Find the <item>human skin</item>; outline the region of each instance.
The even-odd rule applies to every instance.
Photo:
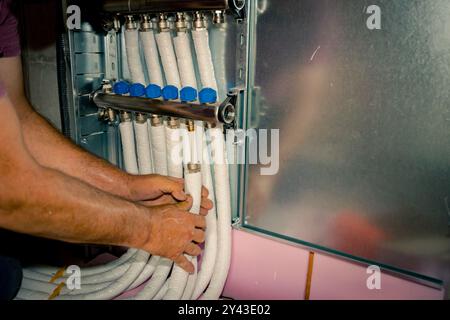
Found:
[[[8,95],[0,98],[0,107],[4,121],[0,135],[0,216],[0,227],[18,232],[75,243],[84,243],[118,245],[142,249],[154,254],[170,258],[187,271],[194,272],[193,265],[184,257],[184,253],[195,256],[201,252],[198,243],[204,242],[205,215],[212,207],[211,201],[207,199],[208,191],[203,187],[200,216],[189,214],[193,200],[183,192],[184,180],[153,175],[137,176],[128,174],[83,150],[64,137],[33,109],[24,95],[21,62],[20,57],[0,58],[0,80]]]

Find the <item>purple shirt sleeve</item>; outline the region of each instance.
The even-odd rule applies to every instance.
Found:
[[[0,0],[0,58],[5,57],[12,57],[20,55],[20,43],[18,31],[17,26],[17,20],[15,16],[11,12],[10,8],[11,0]],[[0,81],[0,98],[7,94],[2,83]]]
[[[0,57],[12,57],[20,55],[20,43],[17,25],[17,20],[15,16],[11,12],[10,8],[11,0],[0,0]]]

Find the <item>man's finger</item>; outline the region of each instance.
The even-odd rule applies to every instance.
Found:
[[[201,203],[201,207],[207,210],[211,210],[213,207],[213,203],[210,199],[206,198],[203,198],[202,196]]]
[[[195,229],[193,236],[193,241],[197,243],[203,243],[205,240],[205,232],[203,230],[199,229]]]
[[[194,273],[195,269],[193,264],[183,255],[180,255],[179,257],[174,260],[174,261],[176,264],[187,272],[190,273]]]
[[[183,201],[186,200],[187,195],[186,194],[184,191],[180,190],[181,191],[175,191],[171,193],[173,198],[174,198],[179,201]]]
[[[162,196],[154,200],[148,200],[139,202],[141,203],[145,206],[152,207],[152,206],[156,206],[169,205],[179,203],[170,195],[162,195]]]
[[[189,211],[191,209],[193,202],[193,200],[191,196],[187,196],[187,199],[184,201],[180,202],[175,205],[178,209],[185,211]]]
[[[207,188],[203,186],[202,187],[202,193],[201,191],[202,197],[203,197],[207,198],[209,194],[209,192]]]
[[[194,217],[194,223],[197,228],[205,229],[206,227],[206,220],[204,216],[197,215],[193,215]]]
[[[190,255],[195,257],[201,254],[201,248],[197,245],[193,243],[189,243],[186,248],[185,251],[186,254]]]
[[[183,201],[186,199],[186,195],[183,189],[184,189],[184,180],[171,177],[167,177],[161,176],[158,179],[157,183],[159,184],[159,189],[164,193],[173,195],[173,197],[179,201]]]

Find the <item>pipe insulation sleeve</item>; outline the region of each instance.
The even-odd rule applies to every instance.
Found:
[[[172,85],[178,88],[182,87],[181,86],[178,68],[175,54],[173,46],[172,39],[170,32],[161,32],[155,35],[156,40],[163,67],[166,80],[166,85]]]
[[[131,290],[141,285],[142,284],[151,277],[154,272],[160,261],[160,257],[158,256],[152,255],[151,257],[142,271],[137,279],[131,284],[127,290]]]
[[[137,254],[133,259],[134,260],[131,264],[125,275],[119,278],[104,289],[86,294],[76,294],[68,296],[59,296],[55,299],[62,300],[108,300],[113,298],[121,294],[125,290],[136,280],[148,261],[149,255],[147,252],[140,250]]]
[[[144,74],[141,62],[139,46],[139,34],[137,29],[129,29],[125,31],[125,39],[127,60],[132,82],[137,83],[145,84],[146,83]]]
[[[182,143],[183,157],[183,162],[186,173],[187,168],[187,164],[192,162],[191,148],[189,136],[189,132],[188,131],[185,123],[183,122],[184,123],[180,123],[180,131]]]
[[[217,256],[212,277],[209,285],[201,299],[214,300],[219,298],[225,284],[230,266],[231,258],[231,201],[229,179],[228,166],[227,162],[224,136],[221,127],[217,127],[209,130],[211,137],[211,146],[214,165],[214,181],[216,197],[216,205],[218,217],[218,230],[217,234],[218,240]]]
[[[21,288],[37,292],[46,293],[48,298],[52,293],[62,281],[52,283],[35,280],[24,277],[22,280],[22,286]],[[84,294],[95,291],[101,290],[107,287],[110,283],[90,284],[85,284],[83,283],[80,289],[69,290],[66,286],[63,287],[59,295],[70,295],[75,293],[78,294]]]
[[[164,129],[166,129],[166,137],[167,153],[168,175],[172,177],[179,178],[183,178],[183,164],[182,145],[180,133],[180,128],[172,128],[168,126]]]
[[[121,137],[123,154],[123,159],[126,172],[130,174],[136,175],[139,173],[136,156],[135,147],[134,135],[133,130],[133,125],[131,121],[124,121],[119,124],[119,128]]]
[[[169,259],[165,258],[161,258],[158,266],[150,279],[146,284],[144,288],[136,295],[135,300],[152,300],[159,292],[164,285],[169,274],[172,268],[173,262]]]
[[[125,253],[121,257],[114,260],[103,265],[81,268],[81,276],[85,277],[93,275],[96,275],[108,272],[124,264],[129,264],[129,260],[137,253],[138,249],[130,249]],[[33,266],[23,269],[24,275],[28,278],[42,281],[47,282],[58,272],[60,268],[55,267],[51,266]],[[68,276],[64,276],[65,279]]]
[[[218,100],[221,101],[225,100],[227,96],[228,83],[227,82],[226,59],[228,24],[221,24],[211,27],[210,32],[210,45],[214,68],[215,73],[215,77],[218,87],[217,93],[218,95]]]
[[[168,282],[166,281],[159,291],[154,297],[153,300],[162,300],[162,299],[167,292],[168,290]]]
[[[150,126],[151,136],[151,141],[153,149],[152,148],[154,160],[155,173],[166,176],[168,175],[167,159],[165,126],[163,124],[158,126]]]
[[[160,62],[159,60],[158,51],[153,30],[145,31],[140,32],[141,40],[144,50],[145,61],[149,75],[148,77],[151,84],[156,84],[162,88],[164,85],[163,76],[161,70]]]
[[[192,298],[193,300],[197,300],[203,292],[204,292],[210,281],[215,267],[217,251],[217,225],[216,208],[214,192],[214,187],[212,179],[211,168],[208,149],[208,146],[204,137],[202,137],[203,151],[204,157],[208,157],[201,166],[202,174],[202,183],[209,191],[208,199],[213,202],[213,209],[209,211],[208,215],[206,217],[206,221],[207,225],[205,237],[205,244],[204,251],[202,255],[201,264]]]
[[[168,282],[168,290],[166,294],[163,299],[166,300],[178,300],[182,297],[185,290],[189,275],[187,272],[177,265],[175,265],[172,271],[172,273]],[[185,189],[186,193],[191,195],[193,200],[193,204],[190,211],[191,213],[198,214],[200,210],[201,199],[202,179],[200,171],[191,173],[192,172],[187,171],[185,175]],[[196,258],[191,257],[186,255],[186,257],[192,262],[195,260],[196,263]],[[192,294],[193,288],[191,284],[190,294],[189,292],[189,299]]]
[[[130,267],[130,263],[125,263],[102,273],[95,274],[86,276],[83,271],[81,268],[81,275],[83,279],[83,284],[96,284],[114,281],[124,275]],[[48,283],[51,278],[49,275],[45,275],[27,271],[24,275],[24,277],[45,283]],[[66,281],[69,276],[65,275],[58,279],[61,281]]]
[[[147,121],[140,123],[135,120],[134,123],[136,142],[137,157],[139,168],[139,174],[144,175],[151,174],[153,171],[153,165],[151,155],[151,149],[148,131],[149,133]]]
[[[183,87],[191,87],[197,90],[197,83],[193,61],[189,38],[187,32],[178,32],[177,36],[174,39],[174,46],[176,54],[178,65],[179,72],[181,83]]]
[[[181,300],[191,300],[192,295],[195,287],[198,275],[198,261],[197,257],[190,257],[189,259],[192,263],[194,266],[194,273],[188,275],[187,283],[186,283]]]
[[[198,143],[199,143],[197,139],[198,135],[197,134],[197,130],[192,131],[188,132],[189,141],[190,143],[191,163],[195,163],[199,164],[200,162],[200,158],[199,154],[201,155],[201,153],[199,153],[198,145]]]
[[[207,29],[197,29],[192,31],[192,35],[199,68],[199,70],[202,86],[204,88],[211,88],[217,91],[217,84],[215,76],[213,63],[210,49],[209,44],[209,38]]]
[[[199,214],[200,210],[201,203],[202,181],[202,173],[200,169],[198,172],[190,172],[187,170],[185,176],[185,186],[186,192],[190,194],[193,198],[193,204],[191,209],[191,213]],[[183,300],[190,300],[192,296],[195,286],[197,280],[198,270],[198,258],[190,256],[189,259],[194,265],[194,273],[188,275],[187,283],[186,283],[183,294],[181,298]]]

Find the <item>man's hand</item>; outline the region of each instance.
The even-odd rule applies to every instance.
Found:
[[[149,175],[143,175],[139,176],[129,175],[128,180],[128,190],[129,192],[128,199],[135,202],[139,202],[147,207],[175,204],[181,201],[186,201],[187,197],[184,191],[184,180],[182,179],[153,174]],[[212,209],[213,203],[207,198],[209,193],[207,189],[203,187],[200,213],[206,215],[208,211]]]
[[[150,253],[168,258],[172,260],[187,272],[191,273],[195,270],[193,265],[184,255],[198,256],[201,252],[201,248],[197,245],[205,241],[205,235],[206,221],[204,216],[206,213],[199,215],[188,213],[192,205],[192,198],[188,195],[185,201],[176,204],[159,206],[148,208],[151,210],[150,217],[150,229],[149,235],[142,248]]]

